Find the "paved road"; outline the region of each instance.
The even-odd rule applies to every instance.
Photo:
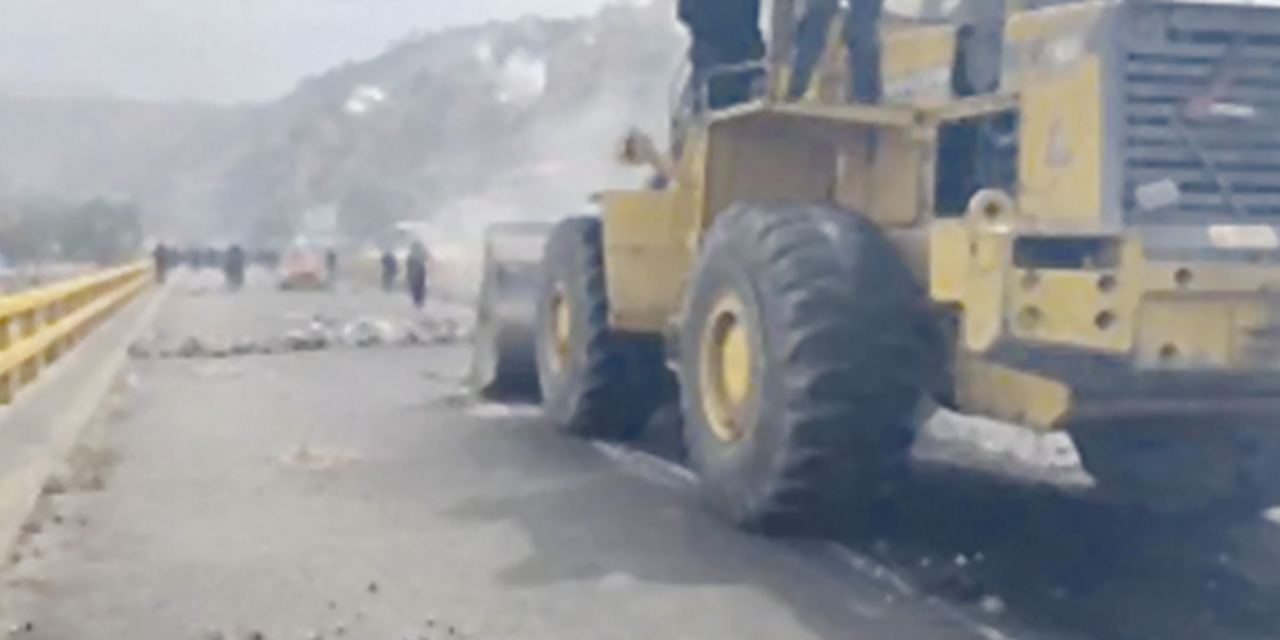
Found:
[[[707,639],[1145,638],[1280,638],[1280,532],[1264,519],[1227,530],[1108,511],[1052,491],[952,472],[922,474],[896,505],[870,522],[852,523],[832,540],[775,542],[737,534],[702,512],[676,454],[657,458],[642,450],[666,451],[659,431],[638,449],[598,446],[555,436],[527,409],[470,404],[459,386],[467,355],[463,344],[439,344],[211,358],[140,357],[75,457],[75,471],[52,486],[0,590],[0,611],[18,636],[54,640],[232,638],[452,638],[544,640]],[[371,315],[397,326],[417,323],[400,297],[354,288],[332,293],[277,293],[261,283],[233,296],[184,277],[162,309],[155,341],[268,340],[320,318],[336,326]],[[436,309],[433,316],[457,318],[457,310]]]

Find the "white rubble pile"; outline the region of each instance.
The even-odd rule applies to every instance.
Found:
[[[159,333],[147,336],[130,345],[128,352],[134,359],[203,359],[342,349],[365,349],[456,344],[469,339],[469,332],[458,321],[451,319],[424,318],[413,321],[400,321],[375,317],[363,317],[346,323],[317,315],[304,320],[305,326],[290,329],[278,335],[261,338],[246,336],[230,339],[192,334],[174,341]]]

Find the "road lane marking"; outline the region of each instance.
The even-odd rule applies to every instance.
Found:
[[[517,405],[497,403],[482,402],[471,404],[467,409],[467,413],[477,418],[488,419],[534,418],[541,416],[541,409],[535,405]]]
[[[873,580],[887,584],[904,597],[914,597],[918,596],[918,591],[911,586],[908,581],[892,570],[864,555],[836,542],[829,542],[826,546],[827,550],[839,564]]]
[[[688,489],[696,486],[698,482],[697,475],[687,468],[647,452],[631,449],[617,444],[598,441],[592,441],[595,448],[617,465],[625,472],[649,481],[681,489]]]

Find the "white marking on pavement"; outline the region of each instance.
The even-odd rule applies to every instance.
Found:
[[[535,405],[513,405],[494,403],[480,403],[469,406],[468,410],[469,414],[476,417],[486,419],[521,418],[534,418],[541,415],[541,409]]]
[[[623,471],[646,480],[682,489],[697,485],[697,477],[692,471],[682,466],[646,452],[630,449],[616,444],[596,441],[592,444],[604,455],[620,467]]]
[[[836,542],[830,542],[825,545],[827,549],[841,565],[853,571],[859,575],[888,585],[903,597],[917,599],[921,595],[904,577],[875,560]],[[962,609],[932,598],[927,598],[923,600],[932,605],[936,610],[985,640],[1013,640],[1010,636],[986,623],[974,618]]]
[[[840,563],[860,574],[890,585],[901,595],[908,597],[915,597],[918,593],[905,579],[881,564],[840,544],[832,542],[827,545],[828,549]]]

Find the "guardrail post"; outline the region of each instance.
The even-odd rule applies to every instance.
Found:
[[[8,372],[0,372],[0,405],[7,405],[11,403],[16,389],[16,385],[12,375]],[[9,349],[11,345],[11,319],[7,317],[0,318],[0,354]]]
[[[53,327],[57,322],[59,318],[61,302],[55,300],[42,309],[38,311],[39,315],[37,319],[41,331]],[[52,365],[58,358],[62,350],[62,340],[56,340],[49,344],[41,355],[42,365],[47,366]]]
[[[40,328],[37,315],[37,310],[33,309],[18,315],[18,330],[21,340],[33,339]],[[21,387],[33,382],[39,373],[41,363],[39,357],[30,357],[20,366],[18,383]]]

